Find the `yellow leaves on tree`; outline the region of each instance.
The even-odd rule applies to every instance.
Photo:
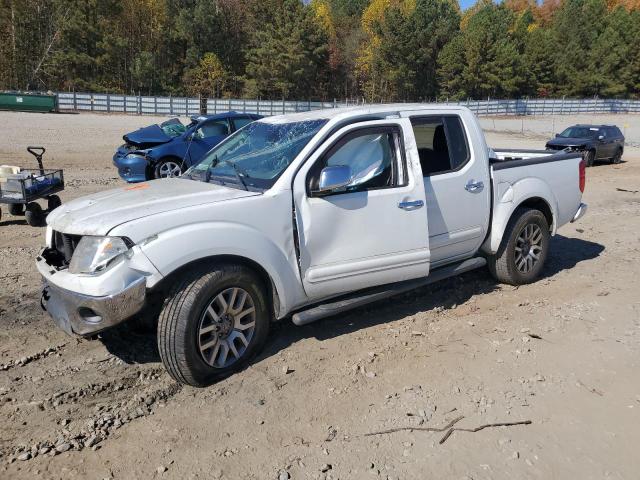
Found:
[[[213,53],[209,52],[204,55],[198,66],[188,71],[185,75],[185,83],[190,94],[206,97],[217,98],[221,97],[228,79],[228,74],[219,58]]]
[[[382,24],[387,10],[393,7],[398,8],[406,15],[409,15],[416,10],[416,0],[372,0],[369,5],[364,11],[362,15],[361,22],[362,28],[367,37],[361,46],[356,63],[356,74],[363,82],[372,81],[371,77],[373,69],[372,67],[374,59],[375,53],[380,47],[382,40],[376,32],[376,24]]]
[[[321,27],[327,36],[329,47],[329,59],[328,61],[330,69],[334,70],[337,69],[341,62],[339,52],[337,36],[336,30],[330,5],[327,0],[312,0],[310,4],[315,16],[316,21]]]
[[[607,4],[608,10],[613,10],[619,6],[623,6],[626,10],[630,11],[635,10],[640,10],[640,0],[607,0]]]

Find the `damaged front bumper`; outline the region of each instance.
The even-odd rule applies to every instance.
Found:
[[[89,336],[110,328],[126,320],[141,310],[144,306],[146,293],[146,282],[144,276],[134,281],[119,293],[107,296],[97,297],[85,295],[58,287],[44,280],[41,302],[43,309],[47,311],[59,327],[67,333],[71,335]]]
[[[68,269],[57,266],[51,247],[44,248],[36,259],[36,265],[43,281],[41,304],[53,319],[59,328],[72,335],[89,336],[100,332],[126,321],[144,308],[148,290],[152,289],[162,276],[137,246],[133,246],[131,257],[117,262],[99,275],[71,274]]]

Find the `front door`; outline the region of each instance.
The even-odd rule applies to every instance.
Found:
[[[425,215],[425,196],[409,120],[363,122],[343,128],[329,138],[319,150],[301,168],[294,181],[294,196],[301,271],[305,292],[315,298],[326,297],[364,288],[428,275],[429,267],[428,227]],[[320,173],[325,166],[349,165],[352,179],[347,186],[323,195],[316,194]]]
[[[461,116],[455,114],[423,116],[418,113],[403,112],[411,121],[419,155],[426,195],[427,214],[432,267],[459,260],[474,254],[482,243],[487,233],[491,201],[491,189],[488,164],[486,155],[472,149],[468,133]]]

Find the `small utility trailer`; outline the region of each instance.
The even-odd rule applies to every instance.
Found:
[[[45,222],[46,214],[61,205],[61,201],[57,193],[64,190],[64,178],[62,169],[47,169],[43,167],[42,157],[46,150],[42,147],[29,146],[26,150],[34,156],[38,164],[38,168],[34,169],[11,166],[0,166],[0,203],[8,204],[9,213],[16,216],[24,214],[27,223],[32,226],[42,226]],[[47,207],[45,211],[36,200],[47,199]]]

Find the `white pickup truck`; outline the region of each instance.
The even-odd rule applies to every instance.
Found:
[[[477,120],[466,107],[401,104],[317,111],[272,117],[251,123],[208,152],[202,161],[180,177],[151,181],[79,198],[60,207],[49,215],[45,249],[38,255],[36,264],[44,280],[42,303],[58,325],[70,334],[89,336],[144,314],[156,318],[159,352],[168,372],[179,382],[203,387],[245,365],[265,342],[271,321],[290,317],[297,326],[485,265],[499,281],[515,284],[531,283],[540,274],[548,254],[550,238],[562,224],[578,220],[587,210],[581,199],[586,177],[581,154],[526,151],[494,151],[488,148]]]

